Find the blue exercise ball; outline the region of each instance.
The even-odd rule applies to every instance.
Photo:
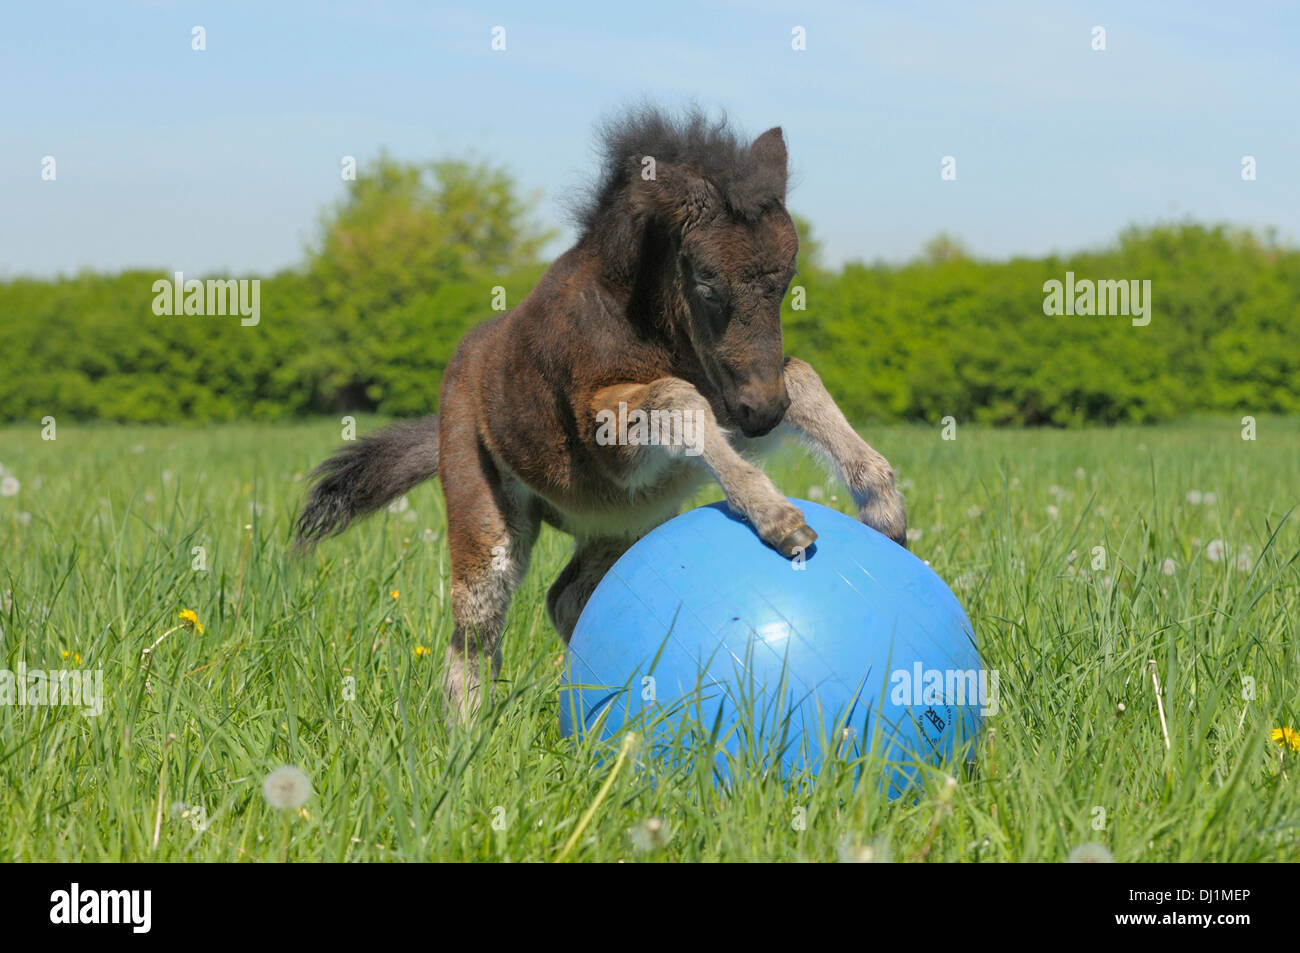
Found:
[[[715,746],[715,765],[725,781],[731,758],[757,756],[766,767],[779,760],[785,771],[817,771],[826,756],[851,760],[859,770],[875,764],[891,797],[916,784],[922,766],[971,756],[981,723],[981,708],[996,704],[996,684],[982,668],[969,621],[953,593],[925,563],[878,532],[835,510],[795,499],[819,539],[799,558],[788,560],[767,545],[722,502],[699,508],[668,521],[632,546],[596,586],[570,641],[560,700],[562,734],[614,738],[631,729],[645,733],[649,744],[671,757],[706,743]]]

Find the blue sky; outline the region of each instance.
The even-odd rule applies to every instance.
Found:
[[[1300,242],[1300,2],[720,3],[264,3],[11,3],[0,45],[0,277],[136,267],[263,275],[299,261],[325,206],[341,197],[340,157],[372,158],[383,147],[401,158],[472,157],[505,165],[528,191],[541,193],[537,219],[563,226],[565,199],[594,169],[591,129],[596,119],[637,98],[724,110],[748,133],[784,126],[796,181],[789,206],[812,221],[829,260],[905,260],[942,229],[982,256],[1034,255],[1104,245],[1126,224],[1181,219],[1277,227],[1285,240]],[[1256,156],[1258,181],[1241,181],[1241,156]],[[944,155],[957,159],[957,181],[940,180]],[[506,27],[506,52],[490,50],[491,29]],[[207,51],[191,50],[192,26],[205,27]],[[41,159],[55,156],[57,180],[41,181]],[[1107,51],[1091,50],[1092,27],[1105,27]],[[806,28],[807,50],[791,50],[793,27]]]

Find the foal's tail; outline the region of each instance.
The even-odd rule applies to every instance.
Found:
[[[339,534],[355,519],[373,512],[438,473],[438,415],[420,419],[400,422],[362,438],[353,445],[341,449],[315,469],[311,475],[316,481],[305,507],[297,519],[295,548],[302,550],[329,536]]]

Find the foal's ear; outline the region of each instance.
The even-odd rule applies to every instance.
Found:
[[[781,128],[774,127],[761,135],[751,144],[748,157],[752,170],[749,180],[752,195],[763,197],[773,196],[784,203],[787,186],[787,152]]]
[[[658,218],[670,227],[683,232],[710,218],[719,205],[720,197],[716,189],[708,180],[677,164],[646,162],[651,157],[637,157],[634,161],[636,172],[633,182],[633,197],[638,210]]]
[[[781,127],[773,127],[758,137],[750,146],[750,155],[758,165],[777,171],[780,175],[785,176],[787,169],[788,156]]]

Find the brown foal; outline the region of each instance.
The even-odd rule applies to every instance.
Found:
[[[575,537],[574,555],[547,593],[547,614],[566,642],[595,585],[630,544],[673,515],[705,478],[718,481],[731,508],[748,521],[762,540],[790,558],[817,539],[801,513],[745,455],[788,433],[798,436],[836,470],[852,494],[861,521],[905,545],[906,516],[890,464],[853,430],[809,364],[784,354],[779,308],[794,273],[798,239],[785,205],[788,151],[777,127],[748,143],[697,113],[678,119],[644,108],[604,127],[604,174],[580,214],[581,236],[515,309],[467,333],[443,376],[439,416],[396,424],[341,450],[316,470],[317,481],[296,526],[299,544],[311,545],[433,476],[440,476],[446,500],[454,632],[446,656],[444,683],[450,714],[468,721],[481,705],[484,680],[498,675],[505,615],[543,521]]]

